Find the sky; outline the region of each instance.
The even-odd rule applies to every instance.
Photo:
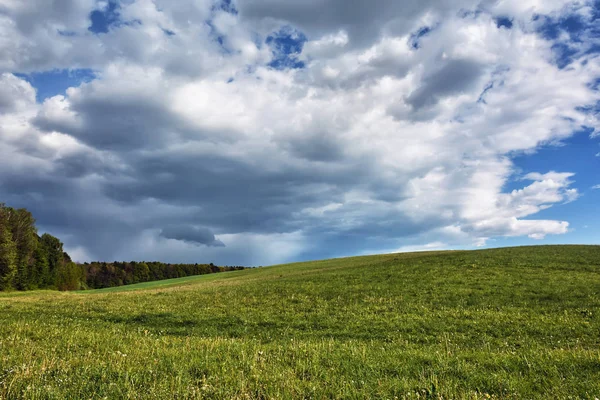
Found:
[[[59,237],[74,260],[158,260],[168,262],[212,262],[222,265],[260,265],[352,255],[436,249],[466,249],[533,244],[600,243],[600,125],[600,0],[395,0],[118,0],[0,0],[0,202],[33,211],[39,230]]]

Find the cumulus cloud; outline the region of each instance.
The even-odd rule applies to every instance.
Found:
[[[26,108],[35,102],[35,89],[27,82],[9,73],[3,73],[0,77],[0,114],[15,113]]]
[[[254,265],[392,249],[414,249],[480,245],[497,236],[528,236],[536,239],[569,231],[568,221],[535,219],[539,211],[578,199],[578,192],[571,171],[517,171],[511,157],[532,152],[543,144],[563,140],[582,127],[598,127],[593,108],[600,98],[594,84],[600,75],[600,60],[587,43],[592,40],[589,28],[569,33],[559,26],[556,35],[548,35],[546,25],[574,15],[591,25],[591,2],[466,0],[457,2],[413,1],[341,2],[337,0],[293,1],[259,0],[219,3],[207,0],[178,2],[139,0],[120,3],[101,31],[91,29],[91,12],[108,12],[94,1],[72,0],[58,4],[43,2],[6,2],[0,5],[0,194],[5,202],[32,209],[41,227],[61,236],[78,257],[98,259],[138,258]],[[57,69],[93,68],[95,78],[70,88],[62,94],[36,102],[36,89],[19,74]],[[557,54],[557,44],[570,46],[568,59]],[[500,17],[512,20],[511,28],[497,24]]]

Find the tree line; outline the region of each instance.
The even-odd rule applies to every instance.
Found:
[[[38,235],[33,215],[26,209],[14,209],[0,202],[0,290],[24,290],[47,289],[70,290],[103,288],[157,280],[244,269],[240,266],[216,266],[212,264],[172,264],[157,262],[96,262],[80,264],[74,263],[63,248],[63,243],[57,238],[47,233]]]
[[[119,262],[115,261],[110,263],[104,262],[94,262],[81,264],[83,271],[85,287],[91,289],[104,288],[159,280],[214,273],[245,269],[241,266],[217,266],[213,264],[174,264],[158,262]]]

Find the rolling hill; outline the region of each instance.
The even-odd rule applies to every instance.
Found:
[[[408,253],[346,258],[283,265],[81,292],[38,291],[0,294],[0,398],[66,399],[71,398],[318,398],[600,398],[600,246],[541,246],[470,251]]]

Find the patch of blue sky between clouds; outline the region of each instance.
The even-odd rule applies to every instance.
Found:
[[[265,43],[271,48],[273,56],[272,61],[268,64],[270,68],[279,69],[297,69],[305,67],[305,63],[299,60],[299,57],[308,38],[301,32],[289,26],[285,26],[278,31],[273,33],[266,38]]]
[[[597,101],[595,104],[577,107],[576,106],[576,110],[587,114],[593,117],[600,121],[600,101]],[[599,91],[600,79],[596,79],[598,80],[588,85],[592,90]],[[600,136],[600,130],[596,130],[590,134],[591,137]]]
[[[58,95],[65,95],[66,91],[69,87],[76,87],[84,83],[95,79],[96,75],[91,69],[64,69],[60,70],[54,70],[42,72],[38,72],[27,74],[15,74],[30,83],[36,90],[36,100],[40,103],[46,99]]]
[[[101,9],[94,10],[90,14],[90,25],[88,30],[94,33],[107,33],[112,25],[118,24],[120,20],[119,8],[120,8],[118,3],[114,1],[110,1]]]
[[[496,24],[498,28],[501,28],[512,29],[513,25],[513,20],[507,17],[499,17],[497,18],[496,19]]]
[[[580,41],[580,36],[589,26],[583,20],[582,16],[573,14],[557,19],[546,16],[535,16],[533,21],[543,21],[537,31],[545,38],[552,40],[558,39],[562,32],[568,32],[573,41]]]
[[[600,0],[594,3],[590,14],[587,17],[575,12],[557,17],[538,15],[534,17],[534,22],[538,23],[537,32],[545,39],[555,42],[552,48],[555,58],[556,65],[560,68],[566,68],[582,56],[600,52]]]
[[[216,4],[213,8],[213,10],[219,10],[227,12],[231,14],[235,15],[239,14],[237,9],[233,3],[232,0],[223,0]]]
[[[410,35],[409,42],[411,46],[411,48],[416,50],[420,48],[420,39],[427,35],[434,29],[428,26],[424,26],[420,28],[415,32]]]
[[[90,25],[87,30],[95,34],[103,34],[108,33],[111,28],[130,25],[141,24],[141,20],[136,20],[126,21],[121,19],[120,9],[120,5],[118,1],[109,1],[100,8],[95,10],[90,13]],[[165,34],[169,34],[170,31],[165,31]]]

